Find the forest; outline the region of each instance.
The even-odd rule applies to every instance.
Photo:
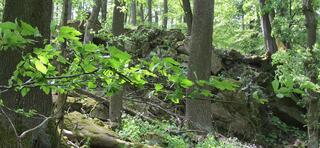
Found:
[[[274,148],[319,148],[320,112],[320,0],[0,0],[0,148],[148,148]]]

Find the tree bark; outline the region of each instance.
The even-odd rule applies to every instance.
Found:
[[[124,90],[124,89],[117,92],[111,97],[110,104],[109,113],[110,121],[111,121],[115,123],[120,123],[121,117],[121,113],[123,101],[123,96]]]
[[[93,36],[94,36],[91,32],[94,28],[98,21],[99,14],[101,7],[102,4],[102,0],[96,0],[96,2],[92,10],[92,12],[87,22],[85,31],[84,36],[84,41],[82,42],[87,43],[88,43],[92,41],[93,40]]]
[[[139,15],[141,19],[141,21],[143,24],[145,20],[144,15],[144,9],[143,4],[140,4],[140,10]]]
[[[59,93],[57,97],[57,101],[55,103],[53,115],[56,117],[58,125],[56,125],[60,127],[60,129],[63,129],[63,124],[65,107],[67,99],[67,93]],[[65,26],[67,25],[69,20],[71,20],[72,6],[72,1],[70,0],[64,0],[63,8],[62,12],[62,16],[60,24],[60,26]],[[67,46],[65,41],[61,46],[61,51],[63,56],[66,57],[67,57]],[[66,67],[66,65],[62,64],[58,65],[57,65],[59,73],[62,74],[64,71]],[[60,140],[58,143],[59,143],[60,146]]]
[[[8,85],[8,81],[15,70],[17,65],[22,59],[22,50],[26,53],[31,52],[35,46],[36,47],[43,48],[44,40],[50,38],[50,26],[52,15],[52,6],[53,8],[52,0],[7,0],[5,4],[3,19],[3,21],[9,21],[13,22],[18,19],[37,27],[43,37],[33,39],[37,41],[34,45],[29,46],[23,49],[0,51],[0,85]],[[37,110],[37,112],[46,116],[50,116],[52,109],[52,99],[51,95],[47,95],[38,88],[33,88],[24,98],[19,93],[12,90],[0,95],[6,106],[14,109],[21,108],[26,111],[32,109]],[[37,131],[30,134],[22,140],[23,147],[42,148],[44,147],[49,148],[56,148],[57,138],[54,122],[50,121],[47,125]],[[3,115],[0,113],[0,138],[0,147],[17,147],[16,138],[12,131],[11,127],[6,120],[2,119]],[[20,133],[36,126],[42,122],[42,119],[34,118],[27,118],[17,114],[7,111],[7,113],[17,129],[17,132]]]
[[[119,123],[121,118],[122,103],[123,97],[122,98],[123,90],[122,90],[120,91],[119,91],[111,97],[110,102],[109,115],[110,119],[112,122]],[[118,0],[115,0],[115,4],[113,18],[112,28],[112,32],[114,36],[118,36],[124,33],[124,13],[120,11],[119,6],[120,8],[123,4]]]
[[[105,22],[107,18],[107,14],[108,4],[108,0],[103,0],[102,4],[101,13],[101,18],[102,22]]]
[[[113,12],[112,30],[112,32],[114,36],[118,36],[122,34],[123,32],[124,34],[124,13],[120,11],[122,10],[120,8],[124,5],[119,1],[121,0],[115,0],[114,2],[115,4]]]
[[[265,8],[266,2],[265,0],[259,0],[260,4],[261,12],[261,19],[262,29],[264,36],[266,52],[267,56],[269,57],[278,50],[277,47],[275,39],[271,34],[272,30],[271,24],[269,16],[269,12],[265,12]]]
[[[148,6],[148,21],[150,25],[152,22],[152,16],[153,18],[152,13],[152,0],[147,0]]]
[[[154,12],[155,18],[155,24],[158,25],[159,23],[158,11],[157,10]]]
[[[317,29],[316,14],[313,8],[312,0],[303,0],[303,12],[305,16],[305,22],[307,30],[307,47],[311,49],[312,49],[316,42],[317,35],[316,30]]]
[[[163,3],[163,28],[165,29],[169,28],[167,27],[168,23],[168,0],[164,0]]]
[[[132,0],[131,3],[131,24],[135,26],[137,23],[137,19],[136,18],[137,15],[136,11],[137,13],[136,8],[136,0]]]
[[[308,103],[307,122],[308,122],[307,126],[308,130],[308,148],[318,148],[319,146],[319,134],[318,130],[319,130],[318,126],[319,120],[319,94],[315,92],[311,91],[309,94]],[[303,12],[305,16],[305,23],[307,31],[307,46],[311,51],[311,53],[313,53],[313,49],[316,42],[317,36],[317,25],[316,14],[313,8],[312,0],[303,0]],[[315,58],[315,54],[312,54],[312,58],[310,62],[311,63],[306,63],[307,71],[311,81],[312,82],[316,84],[318,83],[317,76],[318,78],[318,72],[315,63],[318,63],[318,60],[316,56]]]
[[[192,81],[203,80],[209,80],[212,54],[213,47],[212,46],[213,20],[213,14],[214,2],[211,0],[194,0],[194,17],[192,26],[191,41],[191,50],[189,60],[189,65],[188,76]],[[206,96],[198,95],[193,99],[187,99],[186,104],[186,116],[191,127],[192,128],[197,128],[202,130],[211,131],[212,129],[212,117],[211,102],[208,100],[199,99]],[[189,91],[190,93],[193,89],[192,87]],[[206,89],[205,87],[201,89]]]
[[[193,19],[192,8],[191,10],[190,0],[182,0],[184,13],[185,13],[185,18],[188,30],[188,35],[191,35],[192,24],[193,20],[191,19]]]

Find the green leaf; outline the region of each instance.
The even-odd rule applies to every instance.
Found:
[[[21,35],[26,36],[32,35],[35,36],[41,36],[40,33],[37,28],[32,27],[31,25],[26,23],[22,21],[20,22],[22,31],[21,29]]]
[[[14,30],[18,27],[17,26],[15,23],[9,22],[3,22],[5,23],[0,23],[0,29],[3,30]]]
[[[71,27],[65,26],[64,26],[60,28],[60,33],[58,37],[57,36],[58,41],[63,42],[64,42],[64,39],[67,39],[77,41],[79,40],[79,37],[77,37],[81,35],[81,33],[75,29]]]
[[[34,64],[35,64],[37,70],[44,74],[46,74],[48,70],[46,66],[40,61],[38,60],[34,60]]]
[[[43,90],[44,93],[48,95],[50,92],[50,87],[45,86],[41,86],[40,89]]]
[[[277,91],[279,88],[280,83],[278,83],[280,82],[276,79],[272,81],[272,86],[274,91]]]
[[[180,63],[176,61],[172,58],[165,58],[162,60],[166,63],[169,63],[174,65],[178,65],[176,66],[180,65]]]
[[[98,46],[92,43],[87,44],[83,45],[84,50],[88,52],[96,52],[98,47]]]
[[[30,88],[25,87],[21,89],[21,95],[24,97],[27,95],[30,90]]]
[[[305,94],[305,92],[299,89],[293,89],[293,92],[299,94]]]
[[[88,62],[90,61],[86,61],[82,64],[81,65],[85,72],[89,73],[95,71],[97,68],[93,65]]]
[[[183,80],[182,78],[180,85],[181,83],[181,86],[185,88],[189,88],[189,87],[193,86],[194,83],[190,80],[186,78],[184,78]]]
[[[88,82],[87,85],[89,89],[93,89],[97,87],[95,83],[91,82]]]
[[[4,100],[0,99],[0,107],[3,107],[4,105],[3,101]]]
[[[161,91],[164,87],[162,84],[154,84],[154,85],[156,92],[157,92]]]
[[[110,47],[108,48],[110,55],[111,53],[111,57],[114,58],[121,59],[119,60],[125,61],[129,60],[131,57],[132,56],[127,53],[122,51],[115,47]]]
[[[49,63],[49,61],[47,57],[40,55],[38,55],[38,58],[42,63],[47,64]]]
[[[206,90],[201,90],[201,94],[207,97],[213,97],[214,95],[210,92],[212,91]]]
[[[214,77],[210,79],[210,85],[217,88],[221,90],[225,90],[234,91],[240,86],[235,83],[231,81],[227,80],[223,80],[221,81],[217,79],[219,78],[214,78]]]

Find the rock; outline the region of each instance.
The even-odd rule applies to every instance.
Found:
[[[306,112],[303,108],[299,107],[294,101],[289,98],[284,98],[280,99],[276,99],[275,101],[270,103],[273,113],[282,121],[286,123],[288,125],[298,127],[302,129],[306,127],[303,126],[306,124],[305,120],[303,116]]]

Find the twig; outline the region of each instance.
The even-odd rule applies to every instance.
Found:
[[[48,117],[43,121],[41,122],[43,123],[41,123],[35,127],[31,129],[25,131],[18,137],[21,139],[25,137],[26,135],[27,134],[36,130],[40,128],[45,124],[51,119],[54,117]]]
[[[13,129],[14,133],[15,133],[17,141],[17,144],[19,148],[22,148],[21,138],[20,138],[16,129],[12,121],[5,112],[1,106],[0,109],[3,115],[5,116],[6,120],[8,120],[8,121]]]

